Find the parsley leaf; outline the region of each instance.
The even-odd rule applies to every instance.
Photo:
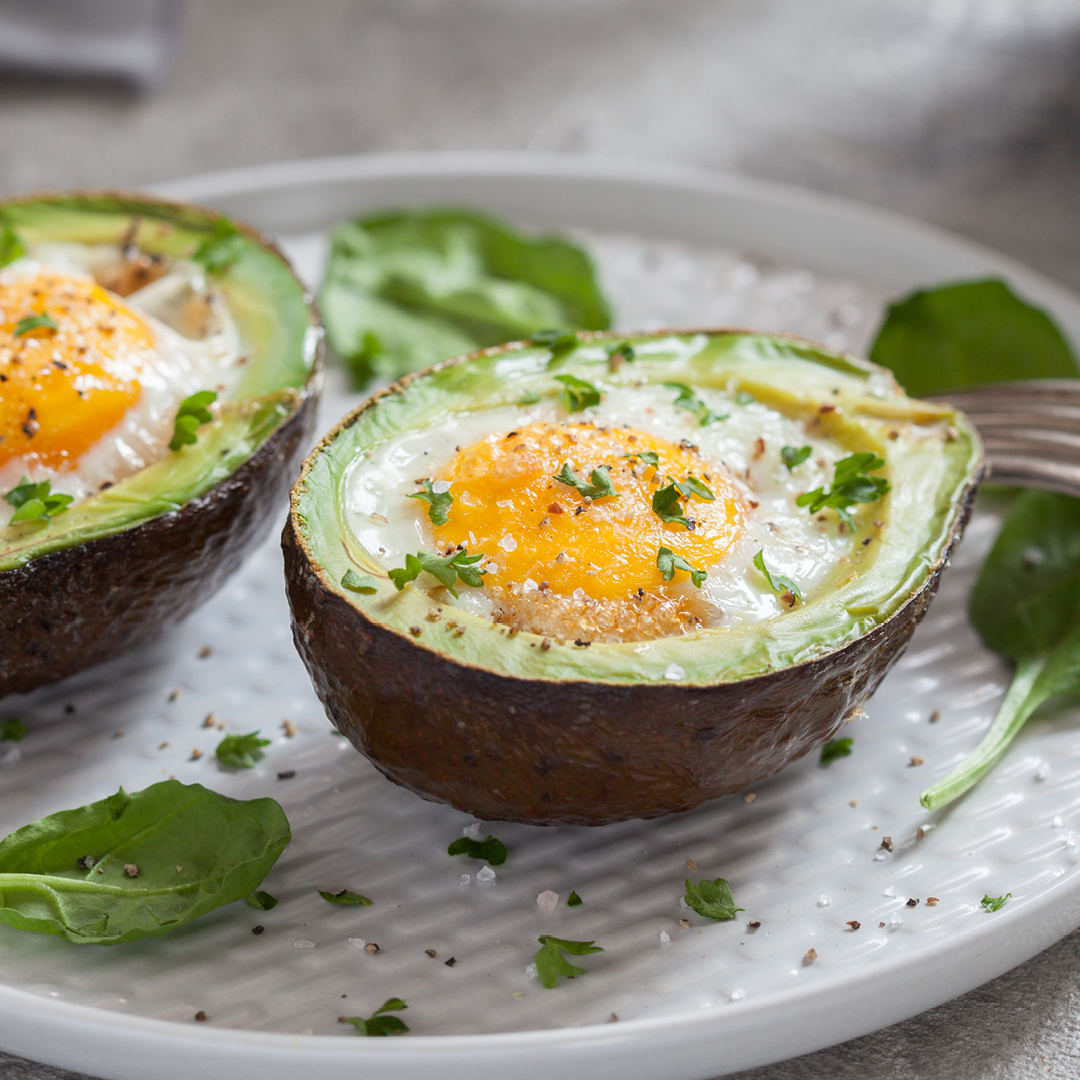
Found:
[[[556,380],[563,384],[563,397],[569,412],[578,412],[589,407],[599,405],[601,400],[601,392],[594,384],[572,375],[565,374],[553,376]]]
[[[10,224],[5,224],[0,231],[0,267],[4,266],[25,255],[26,249],[20,238]]]
[[[718,921],[726,921],[734,918],[737,912],[744,910],[736,907],[731,890],[725,879],[720,878],[713,880],[702,880],[695,886],[689,878],[685,882],[685,898],[687,905],[699,914]]]
[[[579,968],[569,963],[562,954],[583,955],[604,951],[601,947],[596,947],[592,941],[578,941],[555,938],[549,935],[542,935],[537,939],[542,947],[535,955],[534,960],[538,976],[543,986],[549,989],[556,987],[559,975],[570,978],[586,973],[585,969]]]
[[[837,760],[852,755],[853,738],[845,737],[827,741],[821,748],[820,764],[826,766]]]
[[[406,1033],[409,1029],[399,1017],[382,1015],[389,1012],[407,1009],[405,1001],[399,998],[390,998],[367,1019],[359,1017],[341,1017],[342,1022],[350,1023],[363,1035],[371,1037],[383,1037],[388,1035]]]
[[[995,912],[1001,909],[1011,897],[1012,893],[1008,893],[1003,896],[995,897],[991,897],[986,893],[979,903],[989,912]]]
[[[682,570],[690,573],[693,584],[699,589],[708,576],[707,571],[694,569],[684,557],[674,554],[668,547],[660,546],[657,557],[657,566],[666,581],[671,581],[676,570]]]
[[[780,454],[782,462],[787,468],[789,472],[809,458],[812,452],[812,448],[808,445],[797,448],[793,446],[785,446],[781,448]]]
[[[567,900],[567,907],[573,907],[580,906],[584,903],[576,891],[572,891]]]
[[[563,484],[573,487],[584,497],[595,499],[605,497],[617,497],[617,493],[612,484],[607,466],[599,466],[591,471],[591,485],[579,478],[570,467],[568,463],[564,463],[559,473],[554,474],[553,478]]]
[[[54,515],[64,512],[69,504],[73,501],[73,496],[51,492],[51,481],[47,479],[38,483],[33,483],[28,476],[24,475],[18,486],[9,491],[5,496],[5,500],[16,509],[10,520],[10,524],[33,520],[48,521]]]
[[[629,341],[624,340],[607,346],[607,352],[609,360],[615,357],[622,357],[623,361],[631,362],[636,359],[636,354],[634,348],[630,345]]]
[[[490,834],[486,839],[482,841],[466,837],[461,838],[451,843],[446,852],[452,856],[465,855],[470,858],[483,860],[492,866],[499,866],[505,864],[508,854],[507,849],[503,843]]]
[[[330,891],[318,890],[321,897],[328,902],[341,905],[350,905],[373,906],[373,901],[362,895],[343,888],[338,890]]]
[[[259,738],[259,733],[257,731],[247,734],[225,736],[218,745],[215,752],[218,759],[227,766],[237,768],[252,768],[263,756],[261,748],[270,744],[272,740]]]
[[[247,896],[246,901],[248,906],[265,911],[269,911],[278,905],[278,899],[262,889]]]
[[[556,328],[551,328],[538,331],[532,335],[531,341],[535,344],[545,345],[552,351],[551,361],[558,360],[578,346],[578,339],[575,331]]]
[[[359,575],[350,567],[341,578],[340,583],[343,587],[353,591],[365,594],[373,594],[377,592],[378,582],[376,578],[366,575]]]
[[[445,524],[448,519],[449,508],[455,500],[448,491],[437,492],[433,491],[434,483],[429,479],[421,481],[423,491],[409,495],[408,498],[421,499],[429,504],[428,516],[432,524],[438,526]]]
[[[28,733],[28,728],[25,722],[19,718],[13,717],[9,717],[0,724],[0,742],[7,741],[20,741]]]
[[[222,216],[215,221],[214,229],[210,236],[202,242],[192,256],[192,260],[200,264],[210,274],[221,274],[235,262],[242,250],[242,233],[229,218]]]
[[[704,501],[715,501],[715,494],[704,483],[691,476],[687,476],[682,482],[676,482],[676,486],[678,487],[681,494],[687,496],[692,495],[696,496]]]
[[[205,389],[186,398],[179,404],[172,437],[169,444],[170,450],[179,451],[183,445],[194,444],[197,440],[195,432],[199,426],[210,421],[212,416],[207,407],[217,399],[217,392]]]
[[[389,570],[389,575],[398,591],[402,591],[407,583],[416,579],[422,570],[435,577],[456,599],[459,595],[453,587],[457,580],[470,587],[479,587],[483,584],[482,575],[487,572],[476,564],[486,557],[482,552],[471,556],[464,547],[446,556],[440,556],[420,550],[416,555],[407,554],[405,568]]]
[[[705,426],[714,422],[727,419],[727,414],[721,415],[714,413],[696,394],[690,387],[684,384],[675,382],[664,382],[664,386],[678,392],[673,404],[693,413],[697,418],[701,426]]]
[[[20,337],[39,329],[58,330],[58,325],[48,314],[44,313],[23,318],[15,325],[14,336]]]
[[[835,509],[839,518],[850,527],[854,527],[854,521],[850,513],[851,504],[876,502],[890,490],[889,481],[882,477],[872,477],[867,474],[880,469],[887,463],[873,452],[863,451],[836,462],[833,484],[827,491],[821,487],[799,496],[796,500],[797,506],[807,506],[813,515],[827,506]]]
[[[682,513],[683,508],[679,502],[682,491],[676,482],[668,478],[668,484],[659,488],[653,495],[651,502],[652,509],[664,522],[682,524],[687,530],[691,530],[695,523]]]
[[[659,464],[659,456],[656,452],[650,451],[644,451],[621,455],[621,459],[632,459],[637,458],[644,462],[648,466],[658,470]]]
[[[764,560],[763,548],[754,556],[753,564],[765,578],[771,588],[778,593],[790,592],[798,600],[802,602],[803,598],[800,588],[793,580],[785,576],[769,571]]]

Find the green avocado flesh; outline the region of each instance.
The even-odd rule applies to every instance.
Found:
[[[42,555],[121,532],[157,516],[177,510],[235,472],[299,408],[316,363],[320,336],[304,290],[284,260],[256,234],[241,231],[230,241],[232,260],[221,272],[207,275],[224,296],[250,361],[229,400],[222,400],[214,420],[199,427],[196,443],[177,450],[46,522],[35,521],[0,528],[0,572],[23,565]],[[26,249],[45,241],[120,245],[137,220],[136,242],[144,252],[189,259],[214,232],[216,217],[210,212],[136,196],[89,195],[33,198],[0,203],[0,230],[11,229]]]
[[[664,682],[669,664],[684,670],[679,686],[709,685],[757,676],[809,661],[846,646],[883,624],[922,589],[939,568],[963,518],[965,501],[982,468],[981,444],[968,420],[949,407],[908,398],[885,369],[798,340],[743,332],[700,332],[629,337],[635,359],[611,371],[611,336],[581,333],[578,347],[555,358],[547,348],[525,343],[499,347],[410,376],[369,401],[326,437],[310,458],[294,491],[293,519],[322,586],[360,611],[367,620],[410,640],[416,650],[419,678],[424,651],[434,651],[455,662],[513,678],[623,685]],[[539,648],[540,638],[455,609],[452,616],[466,633],[425,621],[433,599],[417,582],[396,591],[383,565],[359,544],[347,523],[344,499],[345,478],[352,463],[400,432],[423,428],[446,414],[512,405],[529,394],[551,395],[559,389],[556,375],[573,375],[606,388],[675,382],[698,388],[744,392],[851,452],[872,451],[886,460],[879,474],[891,483],[889,495],[852,510],[856,522],[849,563],[832,585],[791,610],[756,623],[715,627],[651,641],[643,653],[634,642]],[[339,584],[348,570],[376,579],[375,593],[355,592]],[[687,437],[692,439],[697,420],[687,420]],[[410,627],[425,627],[423,635],[410,637]]]

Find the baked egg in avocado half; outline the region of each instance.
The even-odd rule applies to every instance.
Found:
[[[533,342],[496,347],[416,373],[372,397],[329,434],[304,463],[283,537],[295,642],[332,721],[387,777],[421,795],[487,819],[594,825],[679,812],[754,783],[828,739],[875,689],[913,634],[964,525],[983,465],[979,437],[964,416],[948,406],[909,399],[887,370],[800,340],[739,330],[617,336],[582,333],[549,347]]]
[[[134,194],[76,193],[19,198],[0,203],[0,695],[32,690],[146,642],[214,594],[264,533],[284,502],[313,426],[322,332],[308,296],[285,260],[267,239],[208,210]]]

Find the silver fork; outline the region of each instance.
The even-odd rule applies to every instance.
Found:
[[[963,411],[976,426],[984,442],[988,467],[987,478],[998,484],[1040,488],[1080,497],[1080,380],[1043,379],[1006,383],[949,393],[933,399],[949,403]]]

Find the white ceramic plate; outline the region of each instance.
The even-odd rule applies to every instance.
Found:
[[[694,1080],[807,1052],[899,1020],[965,991],[1025,960],[1080,924],[1080,738],[1071,713],[1032,723],[991,776],[956,808],[935,817],[920,810],[918,792],[962,758],[987,726],[1007,682],[1007,667],[981,646],[964,618],[965,598],[996,521],[980,514],[910,650],[851,729],[855,754],[823,769],[810,757],[754,788],[755,801],[732,796],[678,817],[592,829],[492,826],[512,851],[493,884],[476,882],[477,865],[444,854],[471,819],[395,788],[331,732],[291,644],[275,537],[215,599],[156,646],[1,707],[31,724],[25,741],[0,748],[0,831],[56,810],[174,775],[238,797],[277,796],[293,824],[294,840],[264,886],[282,901],[266,914],[235,904],[165,937],[103,950],[0,927],[0,1048],[106,1078],[278,1080],[305,1078],[544,1080],[557,1076]],[[453,154],[340,159],[248,170],[169,185],[169,193],[215,204],[282,237],[308,274],[318,270],[321,230],[348,214],[396,203],[473,203],[529,224],[645,237],[644,242],[597,239],[622,319],[712,321],[716,311],[841,335],[862,346],[882,296],[953,278],[997,273],[1049,310],[1080,341],[1080,305],[1064,291],[1002,258],[923,226],[795,191],[702,174],[547,157]],[[587,975],[547,992],[527,972],[539,933],[597,941],[606,951],[584,959]],[[233,732],[259,729],[275,738],[262,764],[246,773],[219,771],[211,752],[221,733],[201,726],[211,712]],[[745,915],[714,925],[679,906],[689,858],[696,878],[726,876]],[[336,1017],[367,1014],[392,994],[407,999],[410,1037],[364,1040]],[[372,908],[333,907],[315,892],[346,885],[373,898]],[[351,402],[331,377],[322,420],[328,423]],[[1013,898],[995,915],[978,906],[984,891]],[[554,913],[537,908],[536,895],[550,888],[564,900]],[[726,255],[714,247],[752,251],[756,260]],[[631,263],[656,279],[643,289]],[[572,888],[585,903],[565,908]],[[716,288],[700,285],[707,265]]]

